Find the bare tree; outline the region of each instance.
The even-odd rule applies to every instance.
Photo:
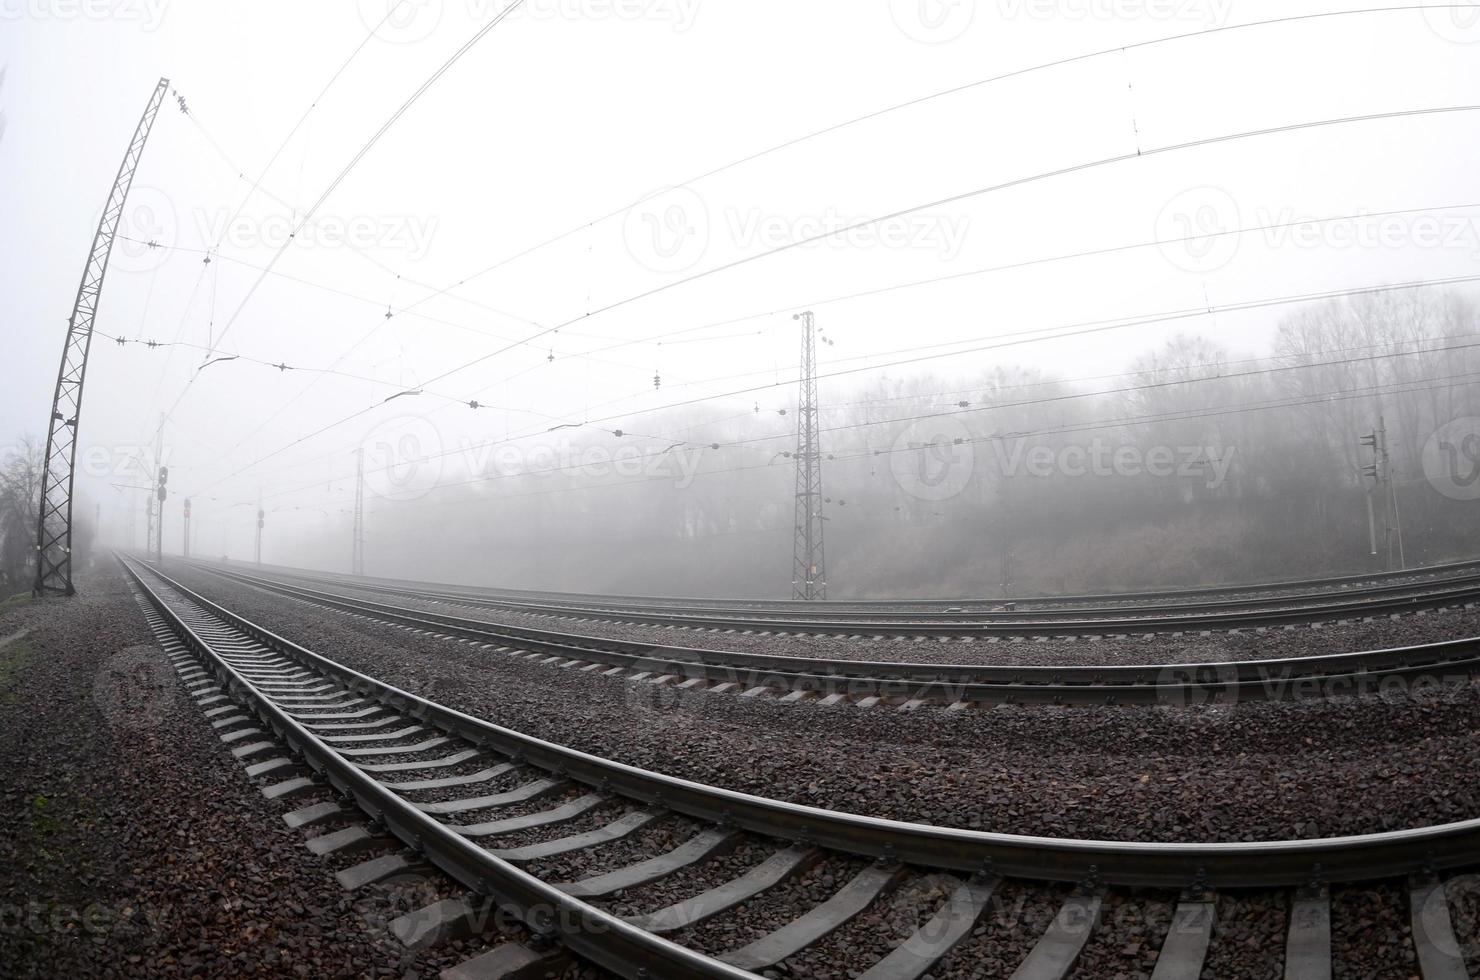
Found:
[[[42,453],[32,440],[27,439],[0,460],[0,597],[22,591],[29,587],[33,576],[36,546],[35,537],[42,470]]]

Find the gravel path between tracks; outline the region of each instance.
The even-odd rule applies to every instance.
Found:
[[[1480,757],[1480,690],[1470,684],[1427,699],[1349,699],[1191,708],[1022,706],[950,713],[935,708],[906,713],[847,705],[830,708],[677,690],[541,665],[462,644],[409,633],[297,603],[199,571],[175,569],[184,581],[242,614],[350,666],[442,703],[532,735],[638,766],[750,793],[866,814],[989,831],[1128,840],[1255,840],[1358,834],[1480,816],[1480,785],[1471,776]]]
[[[1457,608],[1367,619],[1334,619],[1318,623],[1227,631],[1190,630],[1183,633],[1107,635],[1094,637],[873,638],[853,639],[813,635],[805,636],[674,628],[523,612],[373,593],[338,585],[312,585],[296,579],[284,579],[284,584],[318,589],[365,600],[498,624],[661,645],[772,655],[862,661],[889,661],[943,664],[990,664],[1013,665],[1158,664],[1276,659],[1348,652],[1480,636],[1480,610]]]
[[[280,814],[305,803],[267,802],[215,734],[159,649],[115,565],[83,581],[76,599],[18,603],[0,611],[0,642],[24,629],[30,634],[0,648],[0,973],[8,977],[434,977],[440,968],[467,955],[460,944],[420,956],[404,952],[382,924],[403,910],[391,896],[374,892],[344,893],[332,875],[333,864],[306,851],[303,832],[287,829]]]
[[[1418,977],[1418,964],[1413,944],[1406,897],[1398,885],[1390,882],[1378,885],[1332,889],[1331,896],[1332,936],[1332,963],[1334,980],[1385,977]]]

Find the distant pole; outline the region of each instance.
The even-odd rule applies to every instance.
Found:
[[[1012,478],[1010,474],[1004,473],[1001,487],[1002,501],[1000,517],[1001,536],[1000,587],[1003,599],[1012,597],[1012,529],[1011,496],[1010,490]]]
[[[260,497],[257,512],[256,537],[255,544],[255,563],[260,566],[262,561],[262,541],[263,529],[265,521],[265,513],[260,504]]]
[[[1372,452],[1372,462],[1362,468],[1363,475],[1372,481],[1367,485],[1369,524],[1369,536],[1372,556],[1378,555],[1373,506],[1373,491],[1386,483],[1391,487],[1391,478],[1383,417],[1379,415],[1377,427],[1371,432],[1361,437],[1360,443]],[[1390,510],[1394,499],[1390,491],[1383,496],[1384,514],[1384,532],[1383,539],[1385,547],[1384,570],[1391,570],[1393,562],[1394,538],[1394,523]]]
[[[155,552],[158,526],[162,518],[162,508],[158,494],[160,484],[158,479],[159,467],[162,458],[163,416],[161,414],[161,423],[155,434],[153,455],[154,473],[154,484],[148,497],[147,522],[145,542],[146,557],[152,558],[157,556]],[[144,473],[150,472],[146,468]]]
[[[1369,527],[1369,540],[1370,556],[1375,558],[1378,554],[1372,488],[1370,484],[1366,489],[1366,502]]]
[[[191,522],[191,502],[190,498],[186,498],[183,503],[183,525],[182,554],[187,560],[190,556]]]
[[[152,550],[154,546],[156,519],[156,500],[155,495],[152,491],[147,497],[146,508],[146,522],[145,545],[146,557],[152,557]]]
[[[126,525],[125,529],[126,549],[130,551],[135,547],[136,539],[136,521],[137,517],[136,510],[129,499],[125,496],[126,503],[125,512]]]
[[[364,451],[362,446],[357,452],[357,471],[354,510],[353,531],[352,574],[359,576],[364,575],[364,548],[365,550],[363,501],[364,485]]]
[[[826,599],[826,581],[822,505],[823,501],[819,429],[815,321],[812,311],[793,316],[803,324],[801,348],[801,381],[798,405],[794,529],[793,598],[804,600]]]
[[[1392,526],[1390,530],[1389,553],[1389,565],[1392,558],[1392,544],[1396,542],[1399,570],[1406,570],[1406,561],[1404,552],[1396,486],[1393,476],[1384,418],[1380,413],[1378,426],[1385,480],[1387,484]]]
[[[162,561],[162,550],[164,503],[167,498],[167,484],[168,472],[167,467],[160,465],[158,469],[155,490],[155,496],[157,503],[157,518],[154,525],[155,535],[153,545],[155,560]]]

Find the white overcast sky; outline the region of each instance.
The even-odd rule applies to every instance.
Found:
[[[1480,273],[1480,111],[1322,127],[1143,156],[911,211],[1025,177],[1186,142],[1338,117],[1480,104],[1480,9],[1375,13],[1221,32],[1121,51],[1119,47],[1266,19],[1363,5],[1279,0],[955,0],[539,0],[481,38],[367,153],[280,256],[284,236],[395,110],[507,2],[407,0],[369,42],[388,0],[209,2],[201,0],[0,0],[0,295],[4,295],[0,446],[43,433],[65,326],[100,209],[140,111],[161,74],[188,101],[189,119],[167,98],[135,181],[124,232],[176,248],[117,244],[97,329],[134,339],[178,340],[302,368],[338,367],[361,381],[235,362],[210,366],[185,390],[204,354],[95,342],[81,437],[96,463],[81,484],[91,499],[124,500],[109,483],[137,482],[118,462],[151,438],[163,410],[174,489],[222,511],[263,494],[312,518],[344,507],[354,448],[424,414],[446,447],[624,413],[629,431],[643,432],[642,409],[795,378],[797,309],[812,308],[835,345],[824,348],[823,371],[898,359],[913,347],[976,347],[1004,334],[1374,284]],[[1208,334],[1241,356],[1265,352],[1279,308],[948,357],[890,370],[956,379],[1015,362],[1069,377],[1114,370],[1178,330]],[[1318,240],[1268,232],[973,274],[977,270],[1213,230],[1420,208],[1427,214],[1316,226]],[[984,85],[886,113],[687,183],[692,178],[856,117],[1005,73],[1104,50],[1110,53]],[[612,305],[830,227],[909,210],[909,216]],[[792,403],[793,387],[717,400],[721,413]],[[360,43],[367,42],[286,144],[292,126]],[[947,276],[949,281],[834,302],[852,293]],[[865,373],[824,382],[824,397],[876,377]],[[233,225],[226,224],[280,146],[281,152]],[[474,278],[475,274],[574,228],[576,233]],[[425,385],[427,393],[371,409],[392,393]],[[493,356],[506,342],[571,325]]]

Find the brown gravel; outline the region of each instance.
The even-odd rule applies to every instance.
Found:
[[[1386,883],[1374,886],[1338,888],[1332,889],[1332,960],[1334,980],[1358,980],[1417,977],[1417,960],[1412,943],[1406,892],[1396,883]]]
[[[284,807],[265,801],[181,690],[173,669],[156,646],[115,568],[109,567],[83,581],[83,596],[32,603],[0,613],[0,637],[29,626],[31,636],[0,651],[0,905],[0,972],[13,977],[100,976],[400,976],[419,965],[383,932],[368,928],[363,913],[279,817]]]
[[[958,714],[831,709],[677,692],[538,665],[315,610],[202,575],[191,586],[341,662],[473,713],[623,761],[782,798],[984,829],[1149,839],[1228,834],[1227,839],[1360,831],[1480,812],[1468,782],[1480,694],[1471,689],[1438,701],[1376,700],[1187,709],[1004,709]],[[384,932],[390,918],[461,890],[439,874],[346,896],[331,872],[365,856],[314,858],[280,816],[306,802],[267,803],[179,688],[117,575],[104,573],[86,597],[0,611],[0,639],[28,626],[34,633],[0,654],[0,963],[6,976],[111,975],[430,976],[502,940],[489,936],[406,954]],[[956,883],[952,876],[909,872],[893,890],[827,940],[789,960],[779,975],[831,980],[851,977],[929,919]],[[1391,883],[1332,891],[1336,977],[1416,976],[1404,889]],[[1069,889],[1006,881],[972,934],[930,974],[934,979],[1007,977],[1037,941]],[[1076,965],[1075,978],[1148,977],[1176,899],[1167,893],[1116,890],[1107,895],[1101,925]],[[744,945],[826,899],[867,864],[833,855],[734,911],[673,937],[713,954]],[[1282,892],[1219,895],[1219,916],[1204,978],[1279,977],[1288,898]],[[599,903],[619,914],[650,911],[739,875],[785,844],[745,837],[732,850],[674,876]],[[672,815],[621,841],[533,866],[545,878],[570,880],[635,861],[683,843],[700,825]],[[1475,970],[1480,887],[1464,875],[1449,883],[1456,933]],[[575,822],[499,840],[501,846],[563,836],[607,823],[623,810],[610,804]],[[553,793],[522,809],[547,809],[565,798]],[[350,816],[313,829],[314,835],[359,822]],[[1228,799],[1239,799],[1239,824],[1222,815]],[[523,780],[507,777],[475,789],[482,794]],[[599,971],[577,965],[565,977],[598,977]],[[467,818],[522,812],[516,806]]]
[[[716,956],[742,947],[805,913],[829,898],[870,863],[864,860],[845,858],[833,855],[795,877],[783,882],[740,905],[730,912],[673,934],[670,938],[682,944]]]
[[[1163,892],[1143,891],[1112,891],[1104,896],[1098,928],[1086,942],[1071,974],[1071,980],[1095,980],[1114,977],[1149,977],[1171,924],[1177,896]]]
[[[674,690],[535,663],[324,611],[199,571],[176,569],[189,585],[335,659],[409,690],[521,731],[641,767],[790,801],[950,826],[1019,833],[1141,840],[1241,840],[1293,838],[1369,832],[1480,816],[1480,786],[1469,776],[1480,756],[1480,691],[1471,685],[1429,700],[1372,698],[1180,708],[1023,706],[951,713],[935,708],[908,713],[844,706],[831,708]]]
[[[1289,922],[1288,914],[1290,897],[1286,892],[1236,892],[1217,895],[1217,922],[1204,965],[1204,976],[1212,978],[1237,978],[1244,980],[1280,980],[1284,974],[1284,951]]]
[[[629,916],[654,912],[739,877],[785,846],[781,843],[747,835],[731,850],[717,854],[711,859],[644,886],[619,893],[597,902],[614,915]]]
[[[856,975],[857,969],[872,965],[905,941],[931,918],[961,883],[961,879],[951,875],[935,873],[907,873],[892,890],[888,891],[857,916],[818,943],[787,961],[798,975],[821,980],[843,980]]]
[[[1089,664],[1156,664],[1290,658],[1480,636],[1480,611],[1457,608],[1401,615],[1249,629],[1118,635],[1112,627],[1101,637],[903,638],[871,637],[855,640],[831,636],[763,635],[758,631],[672,628],[386,595],[338,584],[313,584],[286,578],[286,584],[495,624],[672,646],[776,655],[862,661],[890,661],[947,664],[1056,665]]]
[[[1006,880],[995,890],[991,906],[971,934],[938,964],[931,975],[939,980],[999,980],[1010,976],[1048,927],[1071,891],[1067,886],[1042,885]]]
[[[1453,927],[1470,976],[1480,978],[1480,874],[1462,873],[1447,880],[1445,889]]]

